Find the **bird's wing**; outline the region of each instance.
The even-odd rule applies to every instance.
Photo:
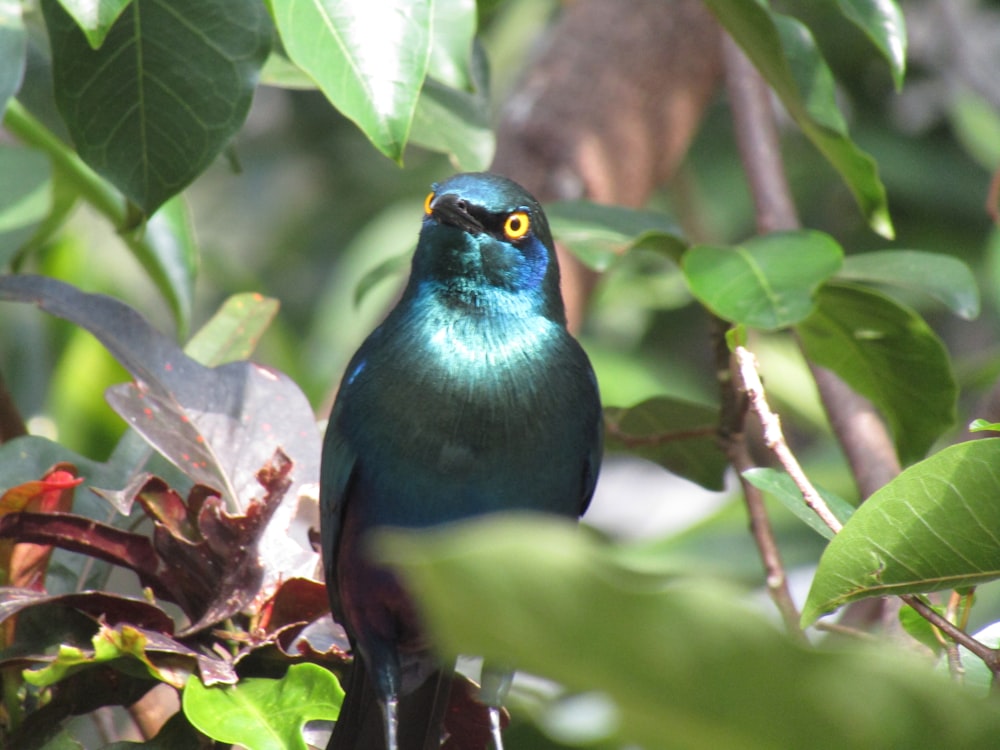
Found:
[[[356,454],[339,427],[340,406],[338,402],[332,410],[324,439],[320,478],[321,541],[326,581],[334,616],[341,616],[337,589],[335,569],[337,558],[337,551],[348,488],[357,460]]]
[[[589,506],[595,490],[603,455],[604,422],[596,378],[587,360],[586,365],[590,373],[589,377],[594,390],[596,409],[593,416],[593,433],[590,448],[583,469],[584,473],[583,477],[581,503],[579,511],[580,517],[584,514]]]

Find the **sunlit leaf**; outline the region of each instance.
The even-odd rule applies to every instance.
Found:
[[[132,0],[59,0],[60,4],[73,18],[85,34],[90,45],[94,49],[98,49],[103,43],[104,39],[117,19]]]
[[[935,440],[954,423],[958,390],[947,353],[941,341],[917,313],[879,293],[854,287],[827,284],[819,293],[817,311],[796,328],[810,360],[835,372],[855,390],[869,399],[877,406],[890,425],[900,461],[906,464],[923,458]]]
[[[142,231],[143,237],[141,242],[130,243],[129,246],[165,296],[174,313],[181,336],[185,336],[190,323],[199,253],[191,218],[183,196],[178,195],[165,202],[148,221]]]
[[[827,235],[815,230],[777,233],[755,237],[736,247],[694,246],[683,256],[682,267],[692,293],[717,315],[731,322],[766,330],[774,330],[792,325],[806,318],[815,307],[814,296],[820,284],[834,274],[842,263],[843,252],[837,243]]]
[[[820,616],[848,602],[867,597],[935,591],[976,585],[1000,578],[1000,505],[995,501],[1000,491],[1000,477],[996,471],[1000,455],[1000,438],[986,438],[951,446],[906,470],[867,499],[828,546],[821,559],[802,614],[802,624],[810,624]]]
[[[400,161],[409,136],[418,98],[428,69],[431,47],[432,3],[427,0],[390,0],[376,4],[366,0],[272,0],[271,7],[285,49],[290,59],[313,78],[333,105],[356,124],[380,151],[393,160]]]
[[[302,726],[309,720],[336,720],[344,692],[331,672],[314,664],[304,663],[290,666],[283,679],[273,679],[254,677],[242,679],[237,685],[206,687],[194,676],[187,682],[182,695],[183,710],[189,721],[203,733],[217,741],[242,745],[249,750],[308,750],[302,735]]]
[[[190,183],[215,159],[244,122],[272,37],[272,28],[263,3],[249,0],[134,0],[118,17],[98,50],[94,50],[74,19],[54,0],[44,0],[42,6],[52,48],[56,102],[81,157],[148,215]]]
[[[866,34],[888,63],[896,89],[901,90],[906,68],[906,59],[907,39],[904,16],[896,0],[836,0],[842,13]]]
[[[883,250],[847,256],[836,277],[846,280],[860,281],[905,288],[926,294],[940,301],[956,314],[968,320],[976,318],[979,313],[980,302],[977,281],[968,265],[957,258],[943,254],[912,250]]]
[[[470,60],[477,23],[476,0],[435,0],[431,7],[431,24],[432,34],[428,74],[449,87],[457,89],[469,89],[473,84],[473,78],[470,72]]]

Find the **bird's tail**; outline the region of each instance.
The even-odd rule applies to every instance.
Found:
[[[361,659],[355,658],[351,671],[345,699],[326,750],[440,750],[444,718],[448,704],[452,678],[440,670],[433,672],[419,688],[399,700],[398,713],[398,748],[387,748],[384,713],[377,699],[373,684]]]

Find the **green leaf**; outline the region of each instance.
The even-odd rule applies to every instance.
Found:
[[[425,81],[414,116],[410,136],[411,142],[433,150],[449,154],[455,167],[463,171],[481,171],[487,169],[492,159],[495,148],[495,138],[490,115],[490,104],[487,97],[478,93],[470,93],[448,87],[428,77]]]
[[[805,134],[844,179],[872,229],[888,238],[893,236],[885,189],[878,175],[876,162],[850,139],[842,116],[836,102],[833,76],[822,57],[808,28],[794,19],[770,11],[759,1],[737,0],[705,0],[706,4],[736,41],[776,92],[789,113]]]
[[[242,293],[230,296],[215,314],[188,342],[184,349],[188,356],[206,366],[213,367],[229,362],[249,359],[258,342],[277,314],[280,304],[276,299],[264,297],[257,293]]]
[[[408,139],[419,95],[428,69],[431,45],[431,2],[427,0],[388,0],[376,4],[366,0],[272,0],[271,4],[280,36],[290,59],[313,78],[334,106],[357,124],[379,151],[398,162]]]
[[[951,446],[906,470],[866,500],[824,551],[802,614],[803,625],[811,624],[820,616],[848,602],[874,596],[935,591],[978,585],[1000,577],[1000,505],[995,501],[1000,492],[1000,477],[996,470],[1000,457],[1000,438],[986,438]]]
[[[752,238],[742,245],[733,247],[694,246],[683,256],[682,267],[692,293],[717,315],[729,321],[764,330],[774,330],[792,325],[804,319],[813,311],[816,289],[838,270],[842,262],[843,252],[837,243],[826,234],[814,230],[776,233]]]
[[[198,250],[194,229],[184,196],[178,195],[164,203],[150,218],[141,232],[141,238],[128,244],[132,251],[161,291],[168,302],[175,317],[180,335],[185,336],[190,322],[198,260]]]
[[[113,184],[148,215],[194,180],[217,156],[241,127],[248,111],[262,65],[266,59],[273,33],[264,5],[254,0],[134,0],[114,23],[99,50],[94,50],[74,20],[53,0],[43,0],[42,5],[52,47],[54,82],[58,107],[82,159]]]
[[[20,87],[26,64],[27,36],[22,19],[21,4],[18,0],[0,0],[0,118],[2,118],[8,102]]]
[[[718,445],[716,434],[718,419],[717,408],[657,395],[627,409],[610,407],[605,409],[606,435],[606,446],[608,450],[626,451],[651,461],[708,489],[723,490],[727,460]]]
[[[845,17],[860,28],[869,38],[889,64],[896,90],[901,90],[906,68],[906,59],[907,37],[903,13],[895,0],[836,0]]]
[[[446,86],[457,89],[467,89],[473,86],[473,77],[470,70],[470,62],[477,23],[476,0],[435,0],[431,9],[431,24],[432,34],[428,73]]]
[[[204,734],[217,741],[242,745],[250,750],[308,750],[302,735],[302,726],[309,720],[336,720],[344,693],[332,672],[310,663],[291,665],[282,679],[244,678],[237,685],[205,687],[194,675],[188,681],[182,693],[182,708],[189,721]]]
[[[52,201],[51,165],[45,155],[37,151],[18,146],[0,145],[0,266],[5,265],[31,235],[35,228],[50,212]]]
[[[663,213],[609,206],[581,200],[556,202],[546,205],[545,210],[554,239],[567,246],[586,266],[600,272],[606,270],[618,256],[633,248],[640,247],[664,253],[678,262],[687,245],[677,227]]]
[[[987,420],[978,418],[971,421],[968,429],[970,432],[989,431],[996,431],[1000,432],[1000,423],[994,422],[990,422]]]
[[[85,0],[58,0],[65,11],[70,14],[85,34],[90,45],[95,50],[100,48],[114,23],[132,0]]]
[[[836,277],[850,281],[859,281],[896,286],[924,293],[940,301],[956,314],[970,321],[979,315],[980,303],[977,281],[966,263],[952,256],[915,250],[883,250],[848,256]]]
[[[354,291],[353,300],[355,307],[359,306],[364,299],[374,286],[384,279],[401,274],[409,267],[413,254],[413,250],[389,257],[365,273],[358,282]]]
[[[905,465],[924,457],[935,440],[954,423],[958,389],[953,376],[945,347],[923,319],[912,310],[876,292],[853,287],[828,284],[818,294],[818,310],[796,328],[807,356],[812,361],[835,372],[855,390],[869,399],[879,408],[891,427],[900,461]]]
[[[833,539],[834,533],[805,502],[802,493],[788,473],[768,468],[754,468],[743,472],[743,476],[754,486],[778,499],[788,510],[818,533],[828,539]],[[818,492],[836,518],[842,523],[846,523],[854,511],[854,506],[833,493],[817,488]]]
[[[740,593],[711,579],[687,580],[646,567],[637,570],[620,561],[620,547],[603,543],[564,520],[506,515],[420,532],[385,532],[374,539],[376,556],[399,572],[415,596],[434,643],[446,654],[475,654],[556,680],[572,692],[599,691],[615,704],[618,721],[608,747],[750,750],[769,748],[819,748],[968,747],[995,739],[1000,713],[997,707],[973,698],[919,664],[904,661],[884,648],[819,651],[791,643],[757,612],[740,604]]]
[[[89,651],[65,644],[61,645],[54,659],[44,668],[23,671],[25,682],[40,687],[50,686],[77,672],[95,665],[123,659],[117,666],[120,670],[139,676],[148,673],[153,678],[173,684],[177,676],[174,670],[163,671],[150,660],[146,653],[147,637],[133,626],[121,625],[115,628],[102,626],[92,640],[93,650]]]

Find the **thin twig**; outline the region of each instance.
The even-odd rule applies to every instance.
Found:
[[[840,635],[844,635],[855,639],[873,642],[879,640],[875,635],[867,631],[862,630],[839,623],[822,620],[814,624],[815,629]]]
[[[833,513],[808,478],[786,442],[781,427],[779,417],[769,407],[758,372],[754,355],[744,347],[738,345],[734,351],[742,387],[748,398],[750,406],[758,416],[763,429],[763,436],[766,445],[774,454],[801,492],[806,503],[835,534],[842,530],[842,524]]]
[[[0,444],[21,436],[28,434],[27,429],[19,410],[0,374]]]
[[[644,435],[634,435],[623,431],[620,425],[607,421],[605,427],[607,433],[629,448],[660,445],[672,442],[713,436],[718,434],[717,427],[710,426]]]
[[[982,660],[990,670],[993,675],[994,682],[1000,681],[1000,651],[989,647],[972,637],[945,618],[924,602],[917,595],[908,594],[898,597],[905,603],[911,607],[926,620],[936,627],[954,641],[967,649]]]

